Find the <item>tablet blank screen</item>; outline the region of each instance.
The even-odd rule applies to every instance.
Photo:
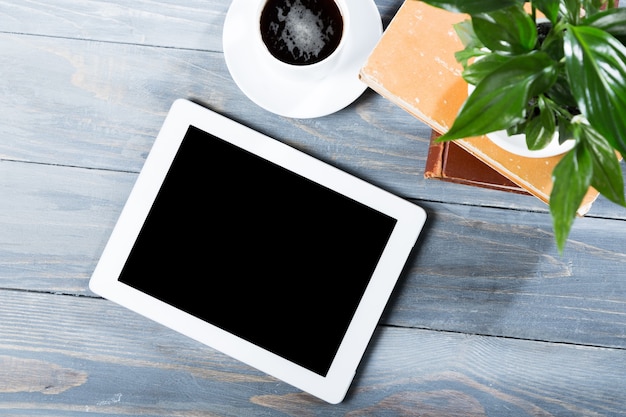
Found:
[[[192,126],[188,131],[120,275],[120,281],[321,375],[325,376],[392,231],[396,220]]]

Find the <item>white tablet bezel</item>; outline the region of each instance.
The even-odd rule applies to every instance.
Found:
[[[326,401],[335,404],[343,401],[357,368],[400,274],[426,220],[426,214],[422,208],[299,151],[194,103],[179,98],[172,106],[141,171],[92,276],[89,285],[93,292],[209,346]],[[393,217],[397,222],[336,355],[326,376],[321,376],[157,299],[118,281],[121,271],[164,180],[169,168],[190,125],[196,127],[322,185]]]

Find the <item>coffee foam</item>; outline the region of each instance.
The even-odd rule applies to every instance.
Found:
[[[280,25],[273,25],[272,29],[278,35],[294,58],[295,59],[310,59],[319,55],[334,32],[332,26],[324,27],[324,23],[320,16],[321,13],[315,14],[299,0],[295,0],[291,5],[288,1],[286,8],[278,8],[278,16],[279,22],[284,22],[284,28],[280,34],[278,32]]]

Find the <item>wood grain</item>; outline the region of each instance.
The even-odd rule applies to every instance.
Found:
[[[614,240],[607,240],[603,231],[613,227],[612,220],[587,218],[577,220],[565,255],[561,257],[554,248],[549,216],[544,213],[521,213],[498,209],[478,209],[466,206],[419,203],[428,208],[429,218],[421,243],[410,259],[384,322],[391,325],[477,333],[514,337],[626,348],[626,255],[613,243],[626,240],[626,229],[614,230]],[[1,162],[0,167],[0,191],[11,198],[0,199],[0,227],[7,232],[0,236],[0,265],[5,272],[1,287],[68,294],[90,294],[87,283],[137,174],[9,162]],[[439,254],[448,253],[451,247],[455,255],[443,263]],[[594,272],[599,269],[604,272],[601,278]]]
[[[429,213],[429,226],[414,260],[408,267],[406,278],[401,282],[388,316],[388,324],[513,337],[626,348],[626,255],[622,247],[615,247],[614,243],[626,240],[626,228],[616,227],[612,220],[587,218],[577,219],[565,254],[561,257],[554,249],[549,216],[535,213],[516,213],[514,222],[504,210],[479,210],[473,207],[437,205]],[[445,253],[450,254],[444,263],[440,257]],[[612,229],[611,238],[607,239],[607,230]]]
[[[323,118],[301,120],[278,117],[254,105],[234,84],[222,58],[221,27],[229,2],[190,0],[53,0],[45,2],[0,0],[0,307],[0,415],[21,416],[285,416],[623,416],[626,412],[626,211],[600,198],[586,218],[577,219],[564,255],[556,254],[547,207],[535,198],[423,179],[430,129],[369,89],[347,109]],[[332,407],[268,376],[89,293],[87,282],[172,101],[186,97],[426,207],[429,217],[423,237],[413,253],[345,402]],[[386,26],[403,1],[381,0],[376,1]]]
[[[0,387],[0,412],[73,416],[88,412],[104,416],[135,415],[167,416],[186,415],[342,415],[359,416],[402,415],[544,415],[624,415],[622,405],[626,397],[626,382],[621,371],[626,365],[626,355],[620,350],[396,328],[383,328],[377,333],[345,402],[337,406],[325,404],[287,385],[107,301],[90,298],[3,291],[0,295],[0,364],[7,366],[0,373],[8,378]]]
[[[221,35],[223,24],[230,2],[215,0],[193,0],[182,2],[174,0],[113,0],[109,1],[97,0],[56,0],[52,2],[0,0],[0,15],[4,16],[0,31],[51,37],[158,46],[172,48],[222,52],[222,40]],[[401,4],[403,0],[381,0],[377,2],[384,26],[388,24]]]
[[[205,52],[13,35],[0,35],[0,66],[13,69],[0,78],[0,107],[8,110],[0,114],[0,159],[131,172],[139,172],[169,107],[176,98],[190,98],[218,112],[407,198],[538,211],[546,211],[547,207],[536,199],[487,190],[469,190],[463,186],[443,184],[423,178],[430,129],[370,90],[344,111],[320,119],[304,120],[282,118],[257,107],[240,92],[230,77],[221,55]],[[626,215],[618,206],[600,199],[589,215],[625,219]],[[45,61],[46,76],[25,74],[38,74]]]

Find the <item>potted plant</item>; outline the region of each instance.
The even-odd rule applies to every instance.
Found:
[[[463,78],[474,88],[461,108],[451,129],[438,140],[445,141],[483,135],[503,130],[510,134],[525,133],[528,149],[543,149],[557,133],[560,141],[574,139],[575,145],[562,158],[552,171],[553,185],[549,203],[557,247],[562,253],[578,208],[590,186],[611,201],[626,207],[623,178],[618,155],[626,155],[626,22],[626,8],[617,8],[614,0],[423,0],[433,6],[469,15],[469,19],[454,27],[465,48],[456,53],[456,60],[463,65]]]

